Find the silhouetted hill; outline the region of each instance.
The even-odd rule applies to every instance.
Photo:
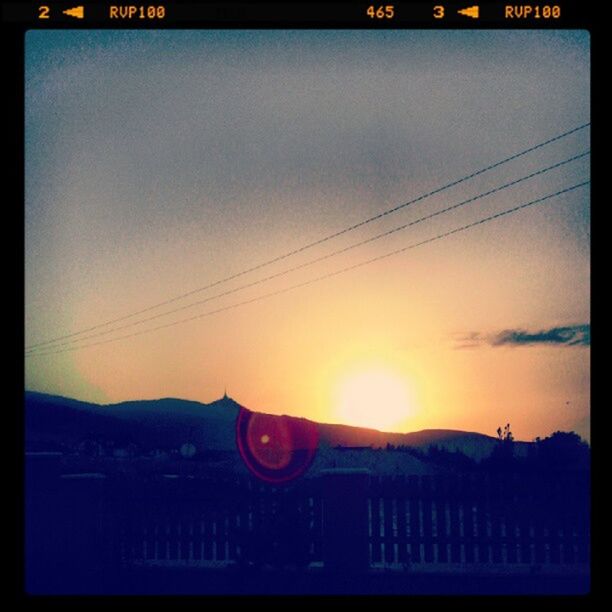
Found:
[[[430,429],[407,433],[382,432],[375,430],[336,424],[319,424],[321,441],[330,445],[383,447],[389,444],[396,446],[408,446],[424,450],[432,446],[436,446],[449,451],[460,451],[468,456],[478,460],[489,455],[497,443],[497,439],[480,433],[441,429]],[[514,449],[517,454],[525,454],[529,443],[517,442]]]
[[[188,440],[201,449],[221,450],[234,447],[234,422],[240,406],[228,397],[208,404],[171,398],[122,402],[117,404],[101,405],[83,402],[61,397],[27,392],[25,397],[26,429],[26,443],[47,439],[69,445],[74,445],[85,439],[108,440],[118,445],[133,443],[143,450],[176,448]]]
[[[25,392],[26,442],[38,446],[45,441],[73,446],[85,439],[111,441],[116,445],[134,444],[143,451],[155,449],[175,449],[189,440],[200,450],[235,450],[234,422],[241,406],[228,396],[208,404],[173,398],[121,402],[116,404],[99,405],[62,397],[32,392]],[[489,455],[497,442],[496,438],[473,432],[434,429],[408,433],[392,433],[345,425],[317,423],[321,446],[364,447],[384,447],[388,444],[409,446],[421,449],[436,446],[452,451],[458,450],[477,460]],[[517,451],[526,450],[528,443],[517,443]],[[283,416],[278,418],[296,418]]]

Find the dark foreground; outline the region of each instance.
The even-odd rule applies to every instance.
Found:
[[[337,470],[281,486],[271,486],[248,479],[201,479],[176,474],[137,479],[96,473],[64,473],[38,458],[27,470],[25,551],[26,591],[34,595],[78,595],[330,594],[501,595],[575,595],[589,593],[590,528],[588,474],[475,474],[378,478],[363,470]]]
[[[589,575],[581,572],[563,575],[540,575],[536,574],[508,575],[495,574],[401,573],[368,571],[359,573],[332,573],[313,569],[306,571],[215,569],[186,569],[146,568],[113,575],[81,576],[77,584],[72,578],[62,584],[55,579],[48,584],[40,574],[36,582],[30,584],[30,594],[69,595],[201,595],[228,594],[243,595],[378,594],[434,595],[584,595],[589,593]]]

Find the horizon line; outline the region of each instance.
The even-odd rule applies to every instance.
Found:
[[[108,403],[101,403],[83,400],[68,396],[33,390],[25,389],[23,394],[36,394],[103,407],[115,406],[126,403],[139,402],[173,400],[185,402],[196,403],[205,406],[226,400],[230,400],[242,408],[249,411],[276,417],[283,417],[306,420],[317,424],[344,427],[349,427],[355,429],[360,429],[377,432],[382,434],[401,435],[416,434],[426,432],[437,431],[454,432],[464,434],[469,434],[483,436],[493,439],[497,439],[496,436],[476,431],[471,431],[459,429],[433,427],[424,429],[408,431],[386,431],[370,427],[343,423],[339,422],[318,421],[306,417],[286,414],[276,414],[259,410],[251,409],[237,401],[226,393],[220,397],[207,402],[202,401],[171,396],[152,398],[131,399]],[[525,444],[532,444],[535,440],[535,436],[533,440],[526,440],[514,439],[514,442]],[[575,431],[573,430],[563,430],[559,429],[555,431]],[[590,444],[590,441],[580,436],[584,440]],[[537,436],[542,438],[547,436]]]

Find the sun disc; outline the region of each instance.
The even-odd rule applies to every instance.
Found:
[[[411,415],[412,410],[408,386],[404,377],[390,369],[382,367],[362,369],[351,373],[343,378],[337,386],[336,399],[336,413],[344,423],[383,430],[395,427]]]

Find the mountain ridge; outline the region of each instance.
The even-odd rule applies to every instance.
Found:
[[[66,444],[73,445],[85,438],[113,439],[117,444],[134,443],[148,450],[159,447],[176,447],[190,440],[199,447],[211,450],[235,450],[235,419],[242,405],[228,396],[207,403],[177,398],[160,398],[148,400],[130,400],[116,403],[98,404],[40,392],[25,391],[26,417],[26,440],[51,438],[56,441],[64,440]],[[300,417],[262,413],[277,418],[309,421],[318,427],[320,444],[328,447],[379,448],[389,445],[413,447],[423,449],[436,446],[452,451],[459,451],[479,460],[490,454],[498,438],[477,432],[449,429],[427,429],[410,432],[389,432],[338,423],[323,423]],[[516,448],[525,447],[531,443],[517,441]]]
[[[126,400],[119,402],[100,404],[63,396],[33,391],[25,391],[26,396],[37,396],[54,400],[59,400],[102,408],[126,407],[132,405],[151,404],[165,402],[171,402],[208,407],[229,401],[239,407],[247,408],[229,396],[206,402],[169,396],[152,399],[134,400]],[[453,434],[482,436],[496,440],[495,437],[481,432],[446,428],[427,428],[419,430],[400,432],[390,431],[368,427],[364,427],[336,422],[318,421],[305,417],[286,414],[276,414],[258,410],[251,411],[267,415],[308,421],[319,425],[357,429],[362,429],[387,435],[405,435],[427,433]]]

